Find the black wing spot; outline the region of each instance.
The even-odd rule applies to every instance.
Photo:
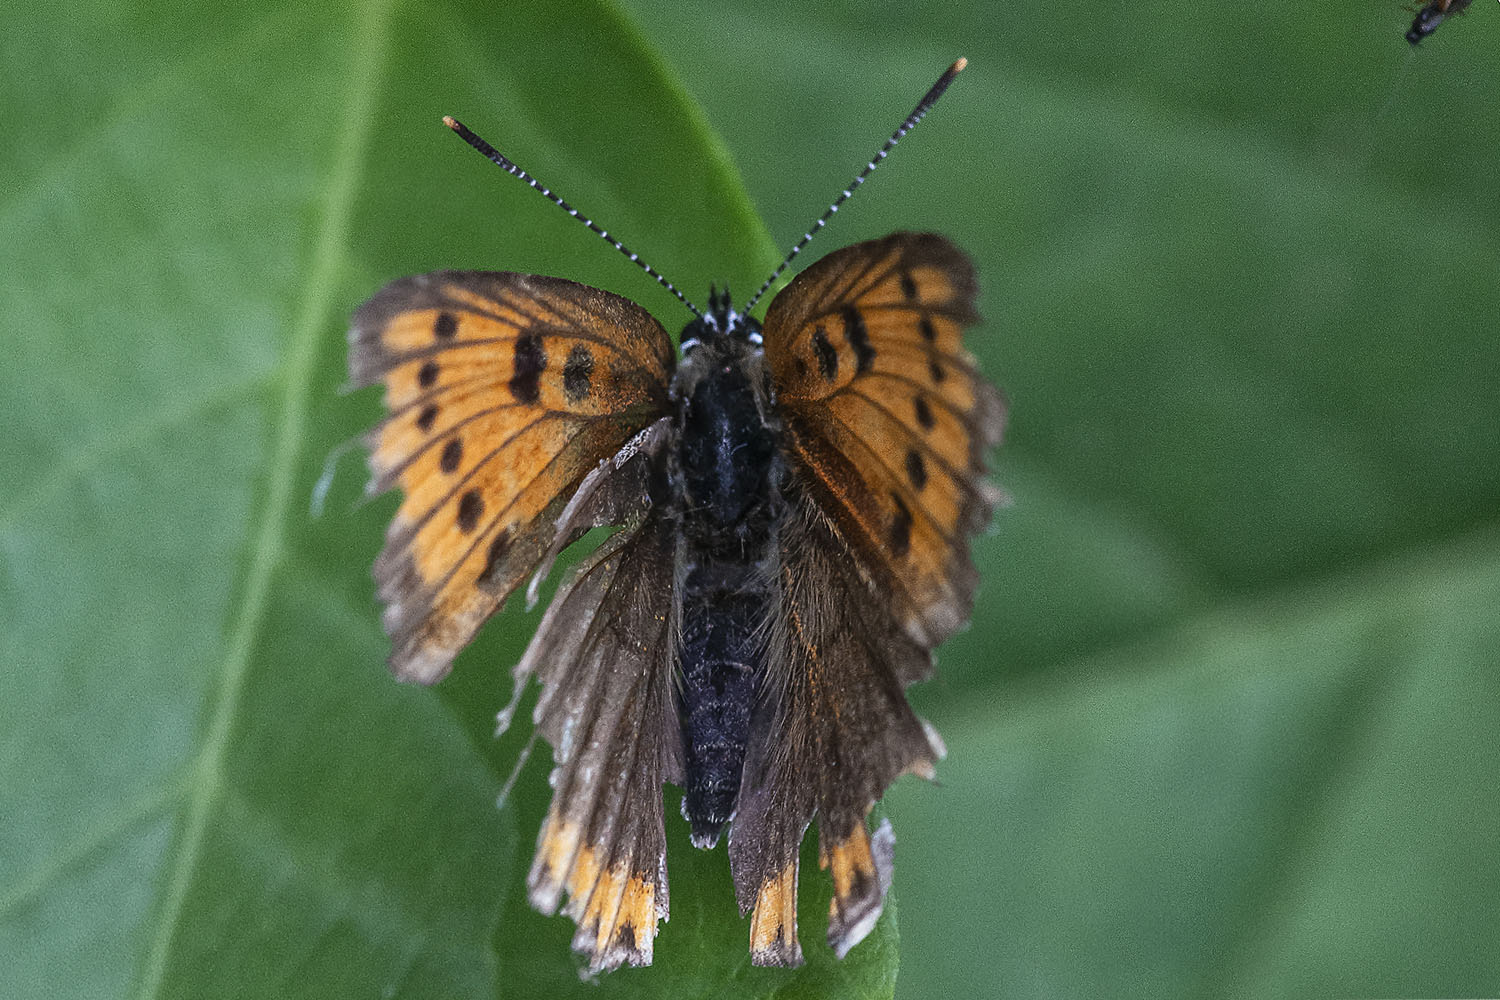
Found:
[[[857,373],[862,373],[870,369],[874,362],[877,353],[870,342],[868,330],[861,312],[852,304],[848,304],[843,307],[841,314],[844,324],[846,337],[855,353]]]
[[[890,525],[888,541],[892,552],[897,558],[904,558],[910,550],[911,532],[913,521],[910,511],[898,495],[892,494],[892,500],[895,508],[895,512]]]
[[[914,280],[909,272],[903,271],[900,275],[900,284],[901,290],[905,298],[909,301],[915,301],[918,296],[918,289]]]
[[[576,403],[588,397],[592,391],[591,378],[594,367],[594,360],[588,347],[580,344],[572,348],[564,367],[563,387],[567,398],[570,402]]]
[[[922,456],[916,450],[909,450],[906,455],[905,466],[908,477],[915,489],[920,492],[926,485],[928,476]]]
[[[452,474],[459,466],[462,459],[463,449],[462,440],[458,437],[453,437],[445,445],[440,456],[440,468],[442,472]]]
[[[846,898],[857,900],[865,899],[873,894],[874,884],[871,878],[871,872],[863,867],[856,866],[852,869],[849,888]]]
[[[484,511],[485,504],[478,490],[472,488],[461,496],[458,507],[457,524],[462,532],[469,533],[473,531]]]
[[[489,546],[485,565],[480,575],[481,580],[489,578],[494,572],[509,550],[512,540],[512,534],[509,526],[500,530],[492,541]]]
[[[433,425],[440,409],[434,404],[428,404],[422,408],[416,419],[416,425],[424,433],[429,431]]]
[[[435,360],[428,360],[420,368],[417,375],[418,384],[422,387],[429,388],[436,383],[440,370],[439,366]]]
[[[539,400],[539,389],[540,377],[546,369],[548,360],[543,347],[542,338],[534,333],[526,333],[519,337],[514,345],[513,364],[513,374],[509,382],[510,391],[516,400],[522,403],[533,404]]]
[[[922,337],[929,343],[935,343],[937,339],[937,332],[929,316],[925,315],[920,317],[919,328]]]
[[[926,399],[919,395],[914,398],[914,410],[915,418],[920,427],[928,431],[932,430],[935,425],[935,418]]]
[[[434,336],[441,340],[448,340],[453,338],[456,334],[458,326],[457,318],[451,313],[445,311],[439,313],[434,324]]]
[[[812,338],[812,348],[817,361],[820,373],[825,380],[831,382],[837,377],[838,365],[838,352],[831,344],[823,327],[818,325],[814,331]]]
[[[929,358],[929,373],[934,383],[940,383],[944,381],[947,373],[935,355]]]

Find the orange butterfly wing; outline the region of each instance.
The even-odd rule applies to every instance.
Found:
[[[675,354],[665,331],[648,312],[624,298],[563,279],[499,272],[444,271],[391,282],[356,312],[350,333],[350,374],[356,388],[383,381],[388,418],[371,433],[372,493],[400,485],[405,495],[374,568],[387,631],[393,641],[391,668],[402,679],[433,683],[447,673],[455,656],[552,547],[558,517],[584,477],[665,412]]]
[[[968,537],[987,524],[1002,494],[983,479],[985,452],[1000,441],[1006,411],[1001,395],[980,375],[961,341],[964,327],[976,321],[974,272],[966,256],[941,236],[902,232],[834,252],[800,274],[771,304],[764,325],[765,346],[784,423],[785,449],[820,508],[833,519],[864,573],[914,640],[931,649],[965,623],[978,579],[968,555]]]

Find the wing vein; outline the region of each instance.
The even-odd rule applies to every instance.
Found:
[[[924,454],[935,460],[942,470],[968,494],[976,498],[980,496],[980,491],[971,481],[979,476],[976,472],[955,466],[944,456],[929,445],[918,433],[914,431],[897,415],[871,396],[861,393],[853,394],[863,400],[882,413],[896,426],[907,440],[918,445]],[[838,421],[853,433],[853,428],[845,420]],[[842,394],[846,386],[833,395]]]
[[[897,483],[902,493],[910,498],[913,494],[902,482],[900,472],[892,466],[846,422],[830,411],[826,416],[829,421],[843,427],[858,444],[871,458],[874,464],[878,465],[889,473],[891,479]],[[915,505],[945,543],[950,551],[959,550],[959,544],[951,534],[947,532],[919,500]],[[864,480],[867,486],[871,485],[868,480]],[[844,503],[845,509],[851,509]]]
[[[461,555],[455,559],[440,579],[431,585],[433,593],[441,593],[462,566],[473,554],[481,542],[488,537],[493,529],[557,462],[567,450],[566,445],[556,451],[526,483],[507,504],[486,520],[482,530],[476,530],[473,534],[473,539],[464,549]],[[435,513],[447,504],[458,491],[457,486],[439,502],[432,506],[399,544],[388,548],[392,555],[405,550]],[[479,469],[493,460],[504,447],[503,445],[486,455],[465,478],[467,482]],[[569,438],[569,446],[580,435],[576,434]],[[603,418],[589,418],[590,422]]]

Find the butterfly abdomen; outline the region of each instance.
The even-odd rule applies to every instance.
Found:
[[[699,847],[712,847],[733,814],[740,787],[751,716],[764,657],[762,625],[770,609],[771,593],[763,562],[771,554],[777,498],[776,433],[767,422],[759,353],[743,338],[705,332],[679,372],[679,422],[674,476],[682,527],[681,625],[679,711],[684,740],[685,772],[684,814],[692,826],[692,840]]]
[[[685,773],[684,816],[690,821],[694,845],[712,848],[733,812],[738,795],[762,654],[758,627],[766,612],[768,596],[759,583],[760,574],[753,565],[708,563],[689,572],[683,595],[681,664],[682,674],[680,716],[684,733]]]

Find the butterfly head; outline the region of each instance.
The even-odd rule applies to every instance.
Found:
[[[680,338],[681,347],[685,353],[713,338],[727,337],[757,345],[762,343],[761,325],[757,320],[735,311],[730,293],[727,286],[721,291],[710,285],[709,308],[685,327]]]

